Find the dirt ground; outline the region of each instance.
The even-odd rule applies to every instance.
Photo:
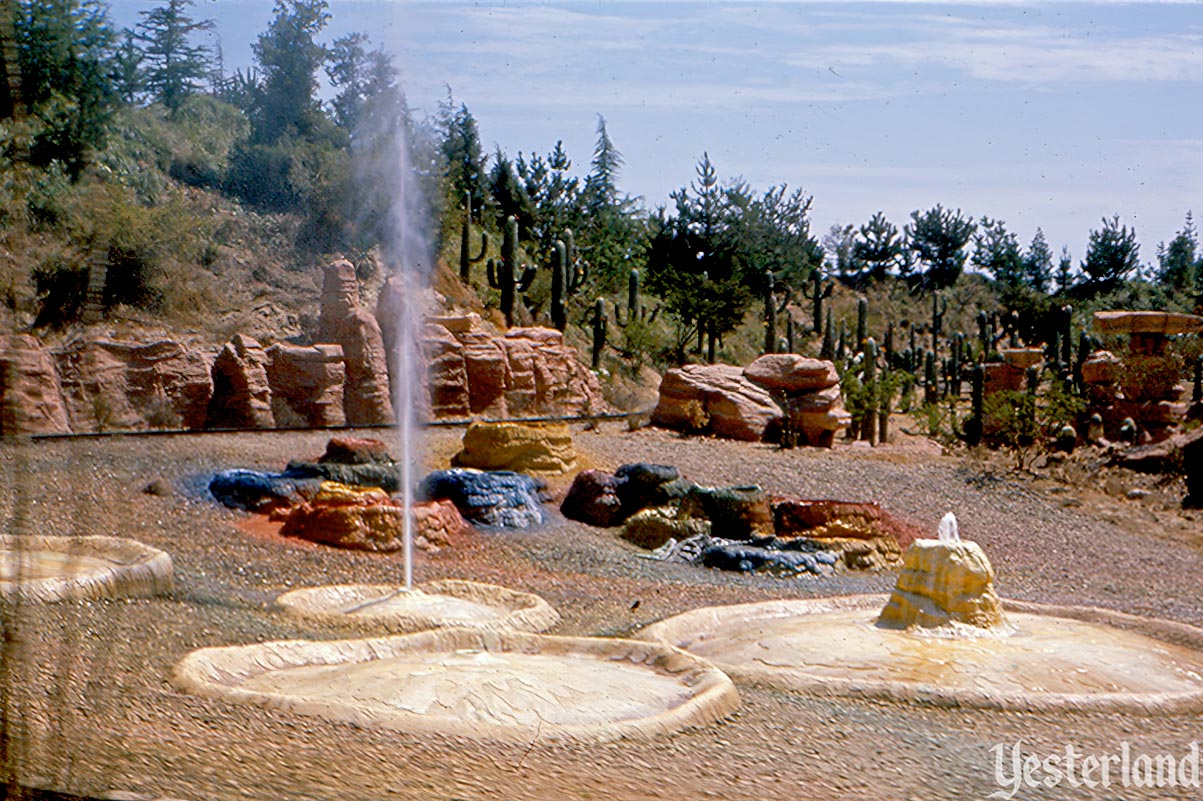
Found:
[[[645,742],[586,745],[499,744],[366,728],[180,694],[168,682],[174,664],[194,648],[292,638],[333,639],[346,633],[284,616],[270,609],[273,598],[285,589],[329,583],[401,581],[400,556],[345,551],[284,540],[246,529],[247,514],[221,508],[203,496],[204,474],[233,466],[278,470],[290,459],[319,455],[328,433],[269,433],[0,443],[5,482],[0,497],[7,533],[123,535],[167,551],[175,562],[175,591],[167,597],[22,606],[11,612],[4,668],[4,762],[16,783],[86,796],[200,799],[789,799],[967,799],[1011,791],[998,780],[995,756],[1003,752],[1002,779],[1011,778],[1011,746],[1021,741],[1023,754],[1094,753],[1186,754],[1201,735],[1198,716],[1157,717],[1060,713],[1011,713],[814,697],[742,685],[740,710],[720,723]],[[586,463],[607,469],[637,459],[672,464],[700,484],[759,483],[768,490],[800,496],[877,501],[892,513],[932,531],[946,510],[958,513],[963,537],[980,542],[996,568],[1000,595],[1023,600],[1097,606],[1203,626],[1203,522],[1174,508],[1174,487],[1115,472],[1090,481],[1057,464],[1035,476],[1013,474],[999,458],[947,456],[919,439],[872,450],[842,443],[832,451],[778,449],[605,424],[573,433]],[[618,636],[692,607],[782,598],[889,591],[894,574],[784,578],[732,574],[646,560],[612,531],[563,521],[549,504],[550,523],[532,532],[480,532],[458,547],[416,556],[417,579],[468,578],[538,593],[564,617],[555,634]],[[1200,788],[1074,787],[1064,780],[1053,787],[1023,788],[1015,798],[1203,798]],[[461,431],[443,428],[428,433],[429,466],[444,466]],[[176,489],[166,497],[142,492],[158,478]]]

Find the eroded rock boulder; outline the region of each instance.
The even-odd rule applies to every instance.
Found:
[[[710,536],[713,524],[708,520],[682,513],[678,506],[664,506],[644,509],[634,514],[624,522],[621,538],[645,549],[652,550],[662,547],[671,539],[679,542],[693,537]]]
[[[513,328],[500,337],[485,330],[475,314],[459,318],[435,318],[426,324],[422,350],[427,364],[431,411],[435,417],[461,417],[472,415],[495,417],[548,415],[588,415],[607,411],[597,379],[579,360],[574,350],[564,343],[562,334],[554,329],[536,328]]]
[[[206,426],[211,429],[267,429],[275,426],[270,387],[267,374],[268,357],[258,340],[238,333],[222,349],[212,365],[213,393],[209,404]]]
[[[0,435],[69,433],[71,429],[60,383],[53,359],[36,338],[28,335],[12,334],[0,337],[0,391],[2,391],[0,415]]]
[[[359,286],[354,267],[349,261],[339,260],[326,267],[321,300],[318,340],[324,343],[335,343],[341,346],[345,365],[345,383],[343,395],[343,407],[347,423],[351,425],[387,424],[395,421],[390,393],[388,366],[381,329],[373,313],[361,305],[359,298]]]
[[[568,472],[575,467],[577,456],[568,426],[564,424],[534,424],[475,422],[469,426],[463,437],[463,447],[452,459],[452,466],[474,468],[484,470],[510,470],[515,472],[560,475]]]
[[[533,477],[508,471],[482,471],[463,468],[453,468],[448,470],[436,471],[426,477],[419,488],[419,496],[426,500],[451,500],[467,521],[488,526],[524,529],[540,525],[545,521],[541,506],[544,483]]]
[[[702,518],[710,521],[713,535],[730,540],[746,540],[773,534],[773,516],[767,496],[760,487],[752,485],[736,487],[715,487],[693,486],[680,502],[681,514],[689,517]]]
[[[560,506],[560,511],[566,518],[600,527],[609,527],[618,525],[624,520],[623,505],[618,495],[617,489],[621,482],[616,477],[601,470],[585,470],[576,475]]]
[[[343,403],[345,370],[342,346],[328,344],[309,346],[277,344],[267,349],[267,373],[271,394],[273,415],[277,426],[321,428],[346,425]]]
[[[315,494],[321,483],[316,480],[306,481],[275,474],[243,469],[231,469],[218,472],[209,480],[208,489],[212,496],[226,507],[247,511],[266,513],[276,510],[291,507],[301,502],[305,496]]]
[[[781,427],[782,411],[767,390],[748,379],[740,367],[717,364],[713,365],[688,365],[667,371],[661,381],[658,403],[651,417],[652,424],[675,430],[708,434],[745,441],[761,441]]]
[[[907,549],[896,587],[878,619],[880,625],[897,628],[916,626],[928,628],[940,627],[955,623],[989,629],[1003,624],[1002,604],[993,587],[994,571],[982,549],[975,542],[963,541],[949,543],[931,539],[918,539]]]

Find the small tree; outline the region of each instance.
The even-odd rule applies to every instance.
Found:
[[[142,46],[142,86],[154,100],[161,102],[174,113],[187,96],[196,92],[202,82],[211,72],[213,63],[207,47],[191,44],[190,39],[196,32],[212,30],[214,24],[211,20],[195,21],[188,15],[188,8],[193,5],[193,0],[168,0],[167,5],[140,13],[143,19],[136,27],[134,37]]]
[[[1139,268],[1139,245],[1136,238],[1136,230],[1120,224],[1119,214],[1109,219],[1103,218],[1103,228],[1090,232],[1086,256],[1081,266],[1085,279],[1084,291],[1089,295],[1101,294],[1112,289]]]
[[[1042,293],[1048,291],[1053,275],[1053,255],[1042,229],[1038,227],[1034,236],[1027,250],[1023,256],[1023,274],[1027,285],[1037,292]]]
[[[1163,243],[1158,246],[1158,260],[1159,264],[1158,279],[1168,287],[1174,290],[1188,290],[1193,286],[1200,261],[1198,257],[1198,242],[1191,212],[1187,212],[1184,227],[1167,246]]]
[[[962,273],[967,256],[965,249],[975,230],[973,219],[964,217],[959,209],[954,212],[939,205],[925,212],[913,211],[906,232],[909,248],[920,263],[926,267],[920,283],[926,289],[941,289],[952,285]]]
[[[326,0],[277,0],[274,9],[275,17],[252,47],[262,77],[259,94],[251,115],[254,126],[253,137],[259,143],[273,144],[285,135],[307,137],[319,126],[322,118],[318,96],[317,73],[327,59],[327,50],[316,40],[330,18]]]
[[[862,265],[872,280],[881,282],[890,271],[898,265],[904,249],[904,244],[895,225],[887,220],[882,211],[877,211],[866,224],[861,226],[853,243],[852,258],[855,263]]]

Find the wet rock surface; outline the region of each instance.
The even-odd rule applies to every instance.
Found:
[[[541,506],[543,482],[530,476],[509,471],[481,471],[461,468],[431,472],[422,482],[418,490],[419,497],[428,500],[451,500],[467,521],[493,527],[525,529],[541,525],[545,519]]]

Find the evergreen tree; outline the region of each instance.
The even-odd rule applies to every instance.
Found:
[[[1068,246],[1063,246],[1059,259],[1056,274],[1056,280],[1057,292],[1060,294],[1066,294],[1073,285],[1073,260],[1069,251]]]
[[[1084,291],[1089,295],[1098,294],[1112,289],[1139,268],[1139,245],[1136,238],[1136,231],[1120,224],[1119,214],[1109,219],[1104,218],[1102,230],[1091,230],[1086,256],[1081,266],[1085,279]]]
[[[252,47],[261,76],[261,88],[251,114],[254,140],[259,143],[272,144],[284,136],[310,138],[321,128],[323,123],[318,96],[317,73],[326,61],[328,51],[316,41],[330,18],[327,0],[277,0],[274,9],[275,17]]]
[[[514,166],[526,194],[530,198],[532,215],[531,228],[532,237],[538,244],[536,257],[541,262],[548,261],[556,240],[562,238],[566,229],[576,229],[581,219],[580,180],[569,173],[572,163],[563,147],[562,141],[557,141],[553,151],[545,158],[535,153],[528,162],[520,152]]]
[[[193,0],[168,0],[167,5],[139,13],[143,18],[136,27],[134,38],[142,44],[142,84],[152,99],[162,103],[173,112],[177,110],[187,96],[197,91],[201,81],[209,76],[212,66],[208,48],[189,42],[195,32],[212,30],[214,24],[211,20],[195,21],[189,16],[188,10],[193,4]]]
[[[954,212],[939,205],[925,212],[913,211],[906,232],[909,248],[918,262],[926,268],[920,283],[926,289],[939,289],[953,285],[962,273],[967,256],[965,249],[975,230],[973,219],[963,217],[959,209]]]
[[[143,54],[137,43],[134,31],[127,29],[122,32],[121,40],[114,55],[114,81],[116,94],[128,105],[134,104],[144,88],[142,69]]]
[[[982,217],[973,238],[975,247],[972,259],[975,266],[988,273],[998,282],[1009,290],[1014,291],[1024,284],[1024,265],[1021,256],[1019,243],[1015,234],[1007,230],[1003,221]]]
[[[479,214],[489,196],[488,186],[489,180],[488,159],[483,154],[477,122],[465,104],[456,105],[450,96],[440,105],[435,124],[439,136],[441,156],[445,166],[446,194],[449,205],[458,206],[465,192],[471,193],[473,211]]]
[[[30,146],[30,159],[36,165],[46,165],[57,160],[73,178],[82,170],[94,149],[103,148],[108,123],[119,100],[113,80],[113,51],[117,36],[107,16],[107,7],[97,0],[22,0],[15,8],[14,34],[19,64],[21,104],[39,119],[39,127]]]
[[[883,212],[877,211],[866,224],[860,227],[852,246],[852,260],[862,266],[872,281],[881,282],[891,270],[898,265],[904,249],[904,244],[899,235],[898,228],[886,218]]]
[[[495,209],[497,227],[503,230],[508,216],[515,216],[519,225],[519,237],[524,240],[530,237],[534,215],[534,205],[521,181],[517,175],[513,163],[498,147],[493,158],[494,165],[489,177],[489,188]]]
[[[1188,290],[1193,286],[1200,264],[1197,235],[1193,223],[1193,215],[1188,210],[1184,225],[1167,247],[1163,242],[1158,247],[1159,272],[1157,276],[1161,283],[1174,290]]]
[[[1053,275],[1053,254],[1042,230],[1038,227],[1028,248],[1023,257],[1023,272],[1026,283],[1036,292],[1043,293],[1048,291]]]
[[[654,221],[648,260],[648,288],[663,299],[666,308],[679,322],[686,336],[678,339],[678,357],[683,357],[682,346],[693,332],[697,334],[699,346],[705,346],[707,361],[714,361],[719,338],[740,324],[754,295],[739,268],[738,247],[738,203],[730,203],[732,195],[743,191],[740,187],[725,189],[719,185],[716,170],[705,153],[696,168],[697,178],[690,186],[674,191],[675,217],[666,217],[662,209]]]
[[[859,266],[855,259],[855,226],[851,224],[833,224],[824,236],[822,244],[829,272],[836,275],[843,284],[855,285],[860,283]]]
[[[631,265],[639,262],[647,247],[646,228],[640,217],[637,200],[621,192],[618,186],[618,178],[625,160],[609,135],[605,118],[598,114],[595,143],[589,172],[581,189],[582,216],[578,239],[581,250],[600,286],[611,291],[625,285]]]
[[[355,33],[336,39],[331,48],[326,71],[332,85],[338,92],[332,102],[335,122],[351,135],[374,114],[384,113],[390,116],[406,114],[404,95],[397,82],[398,72],[389,55],[381,48],[370,50],[366,49],[369,39],[365,34]]]

